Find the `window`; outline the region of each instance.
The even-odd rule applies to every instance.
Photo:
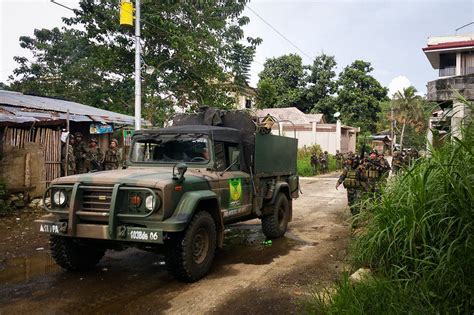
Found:
[[[200,136],[194,137],[186,136],[177,134],[179,135],[169,135],[155,136],[151,138],[140,139],[134,142],[132,151],[131,160],[132,162],[147,163],[176,163],[180,162],[193,163],[208,163],[210,159],[209,152],[208,139]]]
[[[228,168],[232,171],[236,171],[240,170],[241,163],[240,162],[240,149],[237,144],[220,142],[216,141],[214,147],[216,163],[216,170],[223,171]]]
[[[448,76],[452,76],[456,74],[456,54],[450,53],[452,54],[440,54],[440,61],[439,76],[441,77]]]
[[[252,107],[252,100],[250,99],[246,99],[245,102],[245,108],[247,109],[251,109]]]

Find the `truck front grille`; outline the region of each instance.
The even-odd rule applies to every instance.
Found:
[[[92,187],[93,186],[88,186],[82,189],[82,195],[83,196],[82,209],[83,211],[96,212],[109,212],[110,207],[111,203],[113,187],[102,186],[98,186]]]

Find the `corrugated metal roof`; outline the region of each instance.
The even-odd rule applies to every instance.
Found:
[[[10,115],[0,112],[0,121],[27,122],[46,120],[61,120],[66,119],[66,114],[69,109],[71,121],[94,121],[106,123],[111,123],[125,125],[134,125],[134,117],[96,108],[78,103],[50,98],[27,95],[21,93],[8,91],[0,90],[0,103],[4,109],[13,113]],[[11,107],[21,108],[24,110],[11,111]],[[145,120],[143,124],[149,124]]]

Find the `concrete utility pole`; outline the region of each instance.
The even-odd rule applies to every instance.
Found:
[[[141,130],[141,67],[140,44],[140,0],[136,0],[135,5],[136,6],[135,11],[135,130]]]

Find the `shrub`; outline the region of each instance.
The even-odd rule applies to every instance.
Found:
[[[319,170],[314,174],[311,164],[311,156],[314,152],[318,157],[321,152],[322,154],[322,150],[320,146],[316,144],[310,147],[304,147],[298,150],[297,169],[298,175],[307,177],[315,175],[319,174]],[[329,159],[328,164],[329,171],[333,171],[336,170],[336,161],[334,156],[329,155]]]

